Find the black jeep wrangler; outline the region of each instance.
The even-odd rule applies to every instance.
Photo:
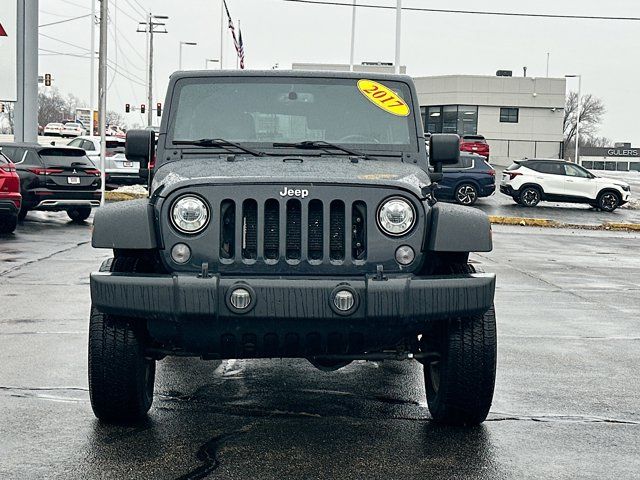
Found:
[[[113,257],[91,276],[92,306],[89,343],[89,379],[91,403],[97,418],[114,422],[143,418],[152,404],[156,361],[168,355],[221,359],[290,357],[307,359],[318,368],[337,369],[354,360],[415,359],[424,365],[427,402],[434,420],[452,424],[476,424],[486,419],[493,396],[496,361],[496,330],[493,303],[496,276],[478,272],[468,263],[469,253],[492,250],[489,219],[477,209],[436,202],[433,192],[443,164],[456,163],[460,153],[457,135],[432,135],[427,153],[416,92],[412,80],[407,76],[314,72],[203,72],[174,73],[170,82],[157,144],[154,131],[129,131],[125,150],[128,159],[140,162],[142,175],[151,175],[149,198],[108,205],[95,212],[92,246],[113,250]],[[156,154],[154,171],[146,170]]]

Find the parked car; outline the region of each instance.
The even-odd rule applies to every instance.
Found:
[[[534,207],[541,201],[548,201],[586,203],[594,207],[607,212],[612,212],[619,206],[629,202],[630,186],[622,181],[597,176],[579,165],[561,160],[549,159],[528,159],[517,161],[504,171],[501,182],[500,190],[503,194],[511,196],[516,203],[528,207]]]
[[[436,195],[438,199],[449,199],[463,205],[471,205],[475,204],[478,198],[490,196],[494,193],[496,188],[495,179],[495,170],[482,156],[474,154],[461,153],[458,163],[451,165],[443,166],[443,178],[438,184]]]
[[[13,161],[20,179],[20,187],[22,195],[22,205],[18,215],[19,220],[24,219],[30,210],[55,211],[66,211],[72,221],[80,222],[89,217],[92,207],[100,206],[100,172],[93,164],[82,149],[67,147],[53,147],[30,143],[0,143],[3,153]]]
[[[44,127],[43,134],[45,136],[61,136],[61,133],[64,126],[62,123],[49,123]]]
[[[105,171],[109,185],[131,185],[144,183],[139,174],[139,162],[132,162],[126,159],[124,155],[125,145],[125,140],[115,137],[106,137],[105,165]],[[81,148],[85,150],[88,156],[96,167],[100,168],[100,157],[101,145],[99,136],[82,136],[70,141],[69,146]]]
[[[63,127],[60,133],[62,137],[76,137],[87,134],[85,130],[81,124],[74,122],[67,122]]]
[[[16,171],[15,166],[9,158],[0,151],[0,234],[10,233],[14,231],[18,222],[18,215],[21,207],[20,181]]]
[[[489,159],[490,149],[489,145],[486,141],[484,136],[480,135],[462,135],[460,143],[460,151],[466,152],[475,153],[484,157],[488,161]]]

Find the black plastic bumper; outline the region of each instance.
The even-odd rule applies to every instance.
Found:
[[[511,196],[512,196],[518,193],[518,192],[508,185],[501,185],[500,188],[500,192],[506,195]]]
[[[93,305],[104,313],[125,316],[163,319],[178,322],[182,320],[199,319],[214,323],[219,320],[244,318],[259,319],[284,319],[328,321],[342,322],[347,318],[353,321],[387,320],[393,323],[411,323],[455,316],[462,316],[487,312],[492,303],[495,289],[495,274],[474,274],[458,276],[424,277],[404,276],[379,280],[372,278],[248,278],[244,279],[213,276],[205,279],[192,275],[138,275],[98,272],[91,275],[91,293]],[[236,313],[229,308],[226,298],[227,291],[237,285],[248,285],[255,295],[253,306],[246,314]],[[331,306],[332,302],[331,294],[339,285],[348,285],[355,291],[359,301],[353,312],[347,316],[336,313]]]
[[[399,276],[382,279],[366,278],[232,278],[216,276],[204,279],[193,275],[137,275],[98,272],[91,275],[91,293],[93,306],[104,313],[138,319],[146,325],[155,350],[161,355],[199,355],[214,358],[303,357],[343,354],[355,355],[392,348],[428,330],[431,323],[445,318],[485,313],[492,305],[495,289],[495,275],[481,274],[434,277]],[[340,285],[347,285],[357,296],[357,305],[349,315],[339,314],[332,307],[332,294]],[[228,294],[236,285],[245,287],[253,293],[253,307],[243,314],[234,312],[228,305]]]

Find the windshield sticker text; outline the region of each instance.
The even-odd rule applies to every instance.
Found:
[[[410,112],[409,106],[394,92],[382,84],[366,79],[360,79],[357,84],[359,91],[369,100],[375,105],[381,109],[396,116],[408,116]]]

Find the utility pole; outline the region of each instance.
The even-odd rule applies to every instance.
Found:
[[[401,41],[401,29],[402,7],[402,0],[397,0],[396,9],[396,31],[395,54],[395,73],[398,74],[400,73],[400,63]]]
[[[547,55],[546,64],[546,78],[550,77],[549,76],[549,72],[550,56],[550,52],[547,52],[546,57]]]
[[[160,22],[154,22],[154,20],[165,20],[169,18],[168,16],[156,15],[149,13],[148,18],[148,22],[144,23],[140,22],[137,32],[147,33],[149,36],[149,45],[148,51],[149,55],[148,62],[148,103],[147,116],[148,126],[153,126],[153,60],[153,44],[154,34],[159,33],[168,33],[166,29],[159,30],[154,27],[163,27],[167,24]]]
[[[106,98],[107,76],[107,37],[108,27],[107,23],[108,19],[108,0],[100,0],[100,28],[99,51],[99,72],[98,76],[99,116],[100,150],[101,191],[101,204],[103,207],[105,200],[105,184],[106,180],[105,169],[106,137]]]

